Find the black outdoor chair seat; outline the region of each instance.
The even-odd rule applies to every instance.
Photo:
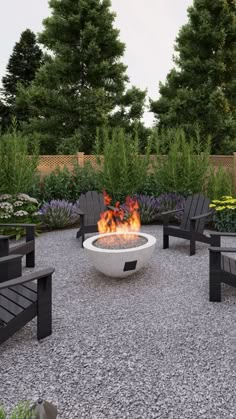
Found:
[[[210,301],[221,301],[221,284],[224,283],[231,286],[236,287],[236,259],[225,254],[226,253],[236,253],[236,247],[220,247],[220,240],[221,236],[232,237],[236,237],[236,233],[219,233],[215,232],[211,234],[213,240],[211,242],[216,243],[216,237],[218,240],[218,245],[212,245],[209,249],[209,283],[210,295],[209,297]]]
[[[205,243],[212,244],[212,238],[204,233],[205,226],[207,222],[211,219],[213,212],[209,209],[210,200],[201,194],[195,194],[187,198],[184,208],[172,211],[169,211],[162,213],[163,219],[163,249],[169,248],[169,236],[172,236],[184,239],[190,240],[190,255],[194,255],[196,250],[196,240]],[[169,217],[174,214],[179,212],[183,212],[183,214],[180,226],[174,226],[169,224]]]
[[[37,338],[41,339],[51,334],[52,330],[51,296],[52,292],[52,276],[54,269],[50,268],[22,276],[22,270],[21,263],[22,255],[12,255],[0,258],[0,344],[9,338],[14,333],[21,328],[27,323],[37,316]]]

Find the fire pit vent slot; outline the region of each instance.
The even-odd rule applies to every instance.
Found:
[[[126,271],[131,271],[136,269],[137,261],[138,260],[133,260],[135,261],[131,261],[125,262],[123,271],[125,272]]]

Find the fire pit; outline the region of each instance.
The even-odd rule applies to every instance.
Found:
[[[110,277],[117,277],[121,278],[126,277],[136,272],[144,266],[152,255],[155,246],[156,240],[153,236],[139,232],[140,228],[140,221],[139,208],[137,200],[133,199],[128,196],[121,207],[119,201],[113,206],[110,205],[111,199],[104,190],[104,202],[108,209],[101,214],[101,218],[98,222],[98,230],[101,234],[92,237],[84,241],[83,246],[91,262],[97,270]]]
[[[110,277],[114,277],[123,278],[135,273],[147,263],[154,251],[156,240],[152,235],[138,232],[133,232],[127,235],[121,233],[116,232],[112,233],[108,233],[96,235],[85,240],[84,243],[84,248],[91,262],[97,270]]]

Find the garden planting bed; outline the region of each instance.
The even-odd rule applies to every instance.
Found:
[[[208,298],[208,244],[197,243],[197,255],[189,257],[189,242],[175,238],[170,238],[171,248],[162,250],[162,226],[144,226],[141,231],[157,238],[156,248],[148,265],[136,274],[120,281],[97,273],[89,262],[80,243],[75,237],[77,229],[51,232],[40,235],[36,240],[36,269],[53,265],[56,271],[53,277],[53,334],[39,343],[36,339],[36,320],[30,323],[0,347],[0,375],[1,379],[0,402],[9,408],[21,399],[35,401],[39,396],[52,402],[58,406],[59,413],[58,418],[83,419],[186,419],[226,419],[234,418],[235,405],[234,401],[235,373],[233,368],[235,357],[235,319],[236,289],[224,286],[221,303],[209,303]],[[223,244],[235,245],[235,239],[222,239]]]

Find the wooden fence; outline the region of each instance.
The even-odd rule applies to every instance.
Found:
[[[44,155],[40,156],[39,161],[38,170],[42,177],[50,173],[57,167],[63,168],[65,166],[72,172],[74,163],[77,163],[80,167],[84,167],[86,162],[90,162],[92,166],[96,168],[97,164],[95,155],[86,155],[82,152],[78,152],[77,154],[73,155]],[[233,178],[234,183],[234,187],[236,190],[236,152],[231,155],[227,156],[221,155],[213,155],[209,157],[209,161],[216,169],[221,166],[226,169],[230,172]],[[154,160],[157,156],[153,155],[150,158]]]

